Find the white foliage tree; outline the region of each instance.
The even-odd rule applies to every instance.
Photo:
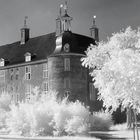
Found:
[[[137,110],[138,111],[140,107],[140,29],[136,30],[132,30],[130,26],[125,31],[121,31],[118,33],[113,34],[112,37],[109,38],[107,42],[100,42],[98,46],[91,45],[86,52],[86,57],[82,59],[82,64],[86,67],[87,67],[92,70],[91,71],[90,73],[93,78],[94,83],[95,87],[99,90],[98,94],[99,96],[99,100],[103,100],[103,105],[107,110],[114,111],[121,105],[123,109],[129,107]]]

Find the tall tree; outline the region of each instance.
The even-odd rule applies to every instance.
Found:
[[[131,108],[135,110],[139,111],[140,105],[140,29],[134,30],[132,30],[130,26],[127,29],[118,33],[114,33],[106,42],[100,42],[98,46],[95,46],[91,44],[86,52],[86,57],[82,59],[82,64],[90,69],[91,69],[90,75],[93,77],[94,84],[96,88],[98,88],[98,95],[99,100],[103,100],[103,105],[107,110],[114,111],[121,105],[122,108]]]

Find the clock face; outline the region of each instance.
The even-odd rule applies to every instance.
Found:
[[[64,46],[64,50],[65,52],[69,52],[70,50],[70,46],[67,42]]]

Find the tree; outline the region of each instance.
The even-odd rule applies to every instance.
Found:
[[[130,26],[127,29],[118,33],[114,33],[106,42],[99,42],[99,45],[97,46],[91,44],[87,50],[86,53],[86,57],[82,58],[82,65],[91,69],[90,75],[93,77],[94,85],[98,90],[98,96],[99,100],[103,100],[103,105],[106,109],[110,111],[114,111],[121,105],[122,109],[126,108],[130,108],[135,110],[138,112],[140,108],[140,31],[139,27],[137,30],[132,30]]]

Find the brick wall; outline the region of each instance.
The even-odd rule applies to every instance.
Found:
[[[81,56],[75,55],[56,55],[48,58],[48,62],[49,78],[49,85],[50,89],[55,89],[59,92],[59,96],[61,97],[65,96],[66,91],[68,91],[70,92],[69,99],[73,101],[77,100],[78,99],[83,102],[87,104],[88,104],[89,100],[88,89],[88,82],[87,75],[88,77],[87,69],[81,66],[81,60],[80,62]],[[70,69],[69,71],[65,71],[64,68],[64,60],[65,58],[69,58],[70,60]],[[65,79],[69,79],[70,81],[70,88],[65,88]]]

